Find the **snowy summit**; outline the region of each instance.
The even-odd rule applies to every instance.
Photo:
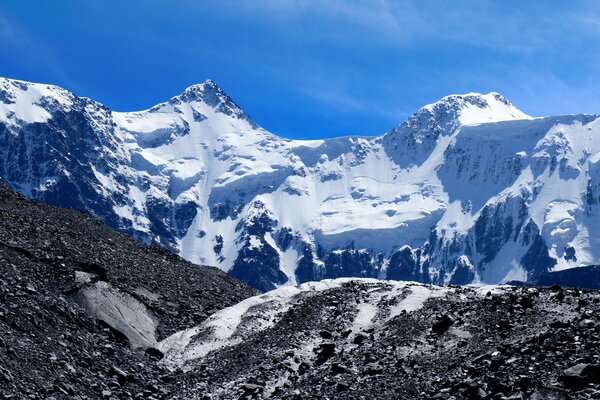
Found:
[[[580,115],[533,118],[523,113],[499,93],[452,95],[425,106],[384,135],[304,141],[284,139],[260,127],[211,80],[189,87],[180,95],[144,111],[115,113],[98,103],[54,86],[0,79],[0,139],[3,150],[0,177],[13,188],[31,198],[83,210],[144,241],[157,243],[193,262],[216,266],[262,290],[327,278],[348,277],[404,279],[428,283],[499,283],[512,280],[534,280],[546,273],[600,262],[598,203],[600,199],[600,126],[595,115]]]

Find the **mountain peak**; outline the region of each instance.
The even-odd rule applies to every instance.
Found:
[[[219,86],[213,81],[208,79],[202,83],[192,85],[186,88],[181,95],[177,96],[180,100],[187,102],[202,101],[209,103],[214,103],[218,100],[226,99],[232,101]]]
[[[531,117],[521,111],[517,108],[501,94],[496,92],[491,92],[487,94],[474,93],[456,94],[446,96],[434,103],[429,104],[420,109],[416,114],[425,113],[433,116],[437,119],[452,121],[453,125],[465,125],[504,121],[509,120],[530,119]]]
[[[452,134],[458,130],[461,126],[512,120],[531,119],[531,117],[516,108],[502,94],[491,92],[487,94],[473,93],[448,95],[433,103],[425,105],[406,120],[384,136],[384,143],[390,156],[398,164],[403,166],[407,163],[423,161],[435,145],[438,137]]]
[[[195,84],[188,87],[179,95],[172,98],[166,103],[162,103],[150,109],[151,111],[160,110],[167,104],[173,106],[177,109],[180,105],[185,104],[190,106],[194,103],[202,103],[212,108],[215,112],[247,121],[254,128],[259,127],[214,81],[208,79],[201,83]]]
[[[0,77],[0,121],[6,121],[9,126],[17,126],[24,123],[45,122],[51,118],[51,112],[59,108],[66,110],[73,105],[75,99],[74,95],[62,88],[53,85],[34,83],[18,80]]]

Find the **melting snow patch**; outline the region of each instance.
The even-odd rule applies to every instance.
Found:
[[[403,312],[409,313],[420,309],[429,298],[435,298],[444,296],[449,290],[449,288],[419,285],[414,285],[409,287],[408,288],[409,292],[407,296],[395,306],[390,309],[390,313],[387,319],[391,319],[399,315]]]
[[[368,302],[364,303],[359,303],[357,307],[358,312],[353,322],[352,332],[358,332],[363,331],[367,329],[371,326],[372,321],[378,310],[378,308],[372,304]]]

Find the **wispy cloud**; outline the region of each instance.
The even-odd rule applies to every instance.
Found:
[[[18,35],[15,34],[15,29],[8,19],[1,14],[0,15],[0,39],[5,45],[9,43],[14,44],[18,42]]]
[[[69,79],[68,75],[63,67],[63,62],[50,47],[46,46],[42,41],[37,39],[22,26],[9,18],[0,11],[0,50],[4,52],[4,56],[10,58],[12,62],[19,65],[23,69],[34,69],[43,59],[43,66],[47,71],[51,71],[54,76],[55,81],[50,83],[56,83],[76,89],[78,85]]]
[[[302,35],[309,33],[304,39],[336,42],[341,45],[367,43],[386,46],[413,45],[419,41],[454,42],[511,51],[527,51],[543,45],[560,45],[559,37],[571,36],[571,32],[592,28],[600,33],[599,10],[600,3],[592,1],[574,1],[576,11],[564,11],[559,1],[531,2],[527,5],[509,1],[505,2],[462,0],[451,1],[436,0],[425,2],[418,0],[395,1],[387,0],[308,0],[300,1],[256,0],[251,2],[235,1],[237,11],[247,13],[253,17],[268,20],[276,26],[291,29],[288,33]]]
[[[366,105],[359,101],[356,97],[349,94],[342,88],[325,84],[324,86],[319,86],[305,87],[300,90],[307,95],[307,96],[326,104],[339,110],[350,111],[366,111]]]

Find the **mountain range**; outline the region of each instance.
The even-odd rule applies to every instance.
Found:
[[[516,280],[536,283],[544,274],[600,263],[600,123],[595,115],[572,115],[535,118],[524,114],[499,93],[452,95],[423,107],[390,131],[378,136],[358,136],[306,141],[284,139],[262,128],[212,81],[188,87],[183,93],[149,109],[135,112],[113,112],[100,103],[55,86],[0,78],[0,178],[12,188],[30,198],[83,211],[144,242],[158,244],[194,263],[215,266],[262,291],[326,278],[355,277],[404,280],[438,284],[496,283]]]

